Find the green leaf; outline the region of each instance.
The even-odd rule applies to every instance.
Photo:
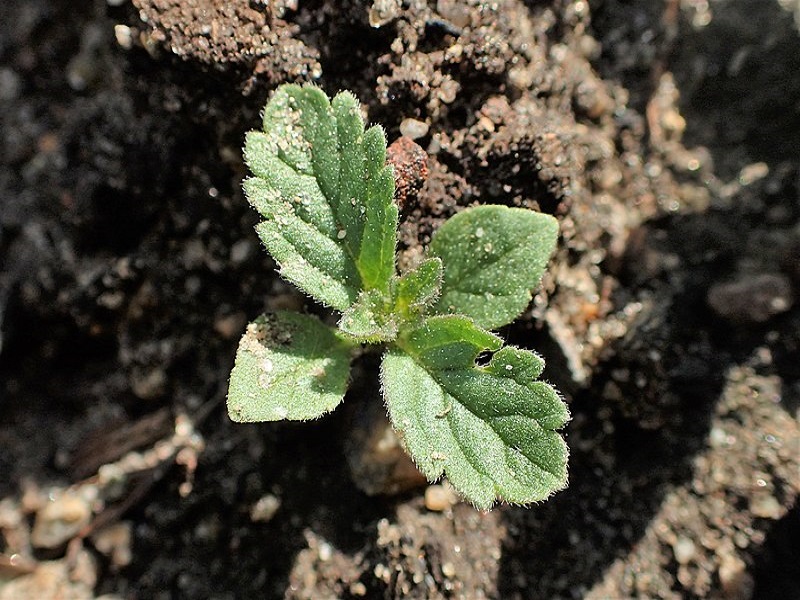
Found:
[[[393,277],[389,297],[375,290],[363,291],[356,302],[344,312],[339,323],[339,328],[359,342],[373,343],[393,341],[397,336],[398,330],[402,324],[418,318],[422,313],[438,296],[442,278],[442,265],[438,258],[425,260],[418,268],[407,273],[400,277]]]
[[[444,266],[444,278],[441,297],[434,308],[435,312],[442,314],[453,313],[471,317],[477,325],[489,329],[495,329],[511,322],[523,312],[531,300],[531,291],[538,285],[558,237],[558,223],[552,216],[524,209],[493,205],[470,208],[450,218],[435,232],[430,245],[430,254],[442,259]]]
[[[424,261],[415,269],[398,278],[394,287],[395,311],[407,318],[414,318],[431,305],[439,296],[441,288],[443,275],[442,261],[437,258],[431,258]]]
[[[445,474],[459,492],[479,508],[489,508],[497,500],[523,504],[541,500],[566,486],[568,448],[557,431],[570,419],[567,407],[550,385],[537,379],[545,366],[543,360],[532,352],[514,347],[501,348],[500,338],[478,328],[467,318],[456,316],[436,316],[428,319],[415,329],[401,332],[397,347],[390,348],[384,357],[381,372],[384,395],[393,425],[399,432],[407,449],[422,472],[432,481]],[[495,352],[486,366],[476,365],[476,358],[483,351]]]
[[[280,266],[282,275],[319,301],[342,311],[353,304],[362,290],[376,290],[387,294],[395,268],[394,257],[398,209],[393,202],[394,182],[391,168],[385,165],[386,145],[383,130],[376,126],[365,131],[357,99],[348,92],[339,93],[331,103],[321,90],[313,86],[282,85],[274,94],[264,109],[263,131],[251,131],[246,136],[245,159],[254,176],[245,181],[244,188],[249,201],[265,220],[257,226],[258,235]]]
[[[359,342],[372,343],[390,341],[396,338],[398,330],[398,317],[394,312],[388,299],[376,290],[369,290],[362,293],[354,304],[344,312],[338,324],[341,331],[351,336]]]
[[[250,324],[240,342],[230,380],[227,404],[230,418],[238,422],[249,422],[314,419],[334,409],[341,401],[346,390],[349,373],[350,346],[331,329],[314,317],[297,313],[281,311],[274,314],[262,316]]]

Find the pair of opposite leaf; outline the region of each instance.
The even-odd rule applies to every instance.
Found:
[[[285,311],[263,316],[249,325],[241,341],[230,381],[228,408],[233,421],[312,420],[335,408],[345,395],[353,351],[363,343],[385,344],[380,376],[384,398],[392,424],[420,470],[432,481],[445,474],[455,488],[477,507],[488,508],[497,500],[520,504],[541,500],[566,485],[568,448],[557,431],[570,417],[556,390],[539,378],[545,362],[532,351],[504,345],[501,339],[490,331],[513,321],[527,307],[557,240],[558,228],[555,218],[528,210],[491,205],[467,209],[448,220],[433,236],[428,257],[415,269],[398,277],[394,263],[398,210],[393,201],[394,183],[392,168],[386,165],[386,140],[380,126],[365,129],[358,102],[351,93],[341,92],[331,101],[317,87],[284,85],[277,90],[264,109],[263,130],[247,134],[244,157],[254,176],[243,183],[248,200],[265,219],[256,227],[261,240],[280,266],[280,274],[321,303],[342,313],[337,330],[308,315]],[[475,361],[488,353],[492,357],[482,365]]]

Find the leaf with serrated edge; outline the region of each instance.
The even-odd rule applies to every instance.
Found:
[[[362,290],[374,290],[387,294],[395,268],[394,255],[398,211],[393,201],[394,182],[391,168],[385,165],[386,142],[382,129],[376,126],[365,131],[357,100],[351,93],[341,92],[331,102],[320,89],[310,86],[285,85],[278,88],[264,110],[263,131],[250,131],[246,137],[245,160],[255,176],[245,181],[244,188],[249,201],[265,219],[256,227],[261,239],[280,266],[282,275],[319,301],[341,311],[353,304]]]
[[[450,218],[435,232],[430,245],[430,255],[440,257],[444,265],[444,278],[441,295],[433,310],[441,314],[453,313],[471,317],[478,326],[495,329],[511,322],[523,312],[531,300],[531,290],[537,287],[558,238],[558,223],[552,216],[524,209],[493,205],[470,208]]]
[[[230,380],[227,404],[230,418],[238,422],[250,422],[315,419],[332,410],[342,401],[349,377],[350,347],[338,334],[315,317],[292,312],[282,311],[260,317],[249,325],[240,342]]]
[[[420,470],[432,481],[446,475],[455,488],[478,508],[490,508],[496,500],[524,504],[542,500],[566,486],[568,449],[557,431],[569,420],[569,412],[556,391],[547,383],[537,380],[544,366],[543,360],[532,352],[513,347],[499,349],[502,343],[499,338],[478,328],[468,319],[457,316],[436,316],[428,319],[415,329],[401,332],[397,347],[389,349],[384,357],[381,370],[382,386],[391,421]],[[483,351],[495,352],[487,366],[476,366],[475,359]]]

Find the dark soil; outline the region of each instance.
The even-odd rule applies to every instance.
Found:
[[[415,1],[114,0],[77,3],[60,0],[0,2],[0,598],[128,598],[790,598],[800,589],[797,498],[800,487],[800,162],[800,37],[794,17],[773,0],[633,1],[506,0],[501,2]],[[403,132],[429,153],[426,166],[406,140],[395,147],[415,158],[414,181],[402,188],[401,267],[417,259],[440,222],[467,205],[496,202],[556,214],[563,230],[560,246],[530,311],[502,335],[549,358],[545,376],[565,392],[573,417],[565,432],[571,451],[570,488],[531,508],[503,506],[484,514],[451,499],[447,486],[427,488],[398,456],[376,456],[374,446],[386,430],[373,357],[363,357],[343,408],[316,423],[236,425],[225,415],[224,398],[237,342],[247,322],[265,310],[287,307],[320,311],[281,280],[252,228],[257,218],[242,196],[241,144],[274,86],[287,81],[313,81],[329,93],[349,88],[393,143]]]

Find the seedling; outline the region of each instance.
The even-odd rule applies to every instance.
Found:
[[[569,420],[568,410],[553,387],[539,380],[545,361],[532,351],[505,345],[491,330],[509,323],[526,309],[557,241],[558,225],[553,217],[523,209],[492,205],[467,209],[443,223],[431,240],[428,257],[412,271],[397,275],[395,253],[398,207],[393,203],[394,183],[392,168],[386,165],[386,141],[379,125],[366,129],[355,96],[344,91],[330,101],[318,87],[280,86],[264,109],[263,130],[248,132],[244,157],[254,176],[243,182],[248,201],[265,218],[256,228],[261,240],[279,265],[281,275],[317,301],[341,313],[337,330],[313,316],[284,311],[262,316],[249,325],[241,341],[230,380],[228,411],[235,422],[315,419],[335,408],[344,399],[351,360],[363,344],[381,344],[384,350],[379,378],[391,422],[418,468],[432,481],[445,475],[459,492],[478,508],[489,508],[496,500],[523,504],[541,500],[566,486],[568,448],[557,431]]]

